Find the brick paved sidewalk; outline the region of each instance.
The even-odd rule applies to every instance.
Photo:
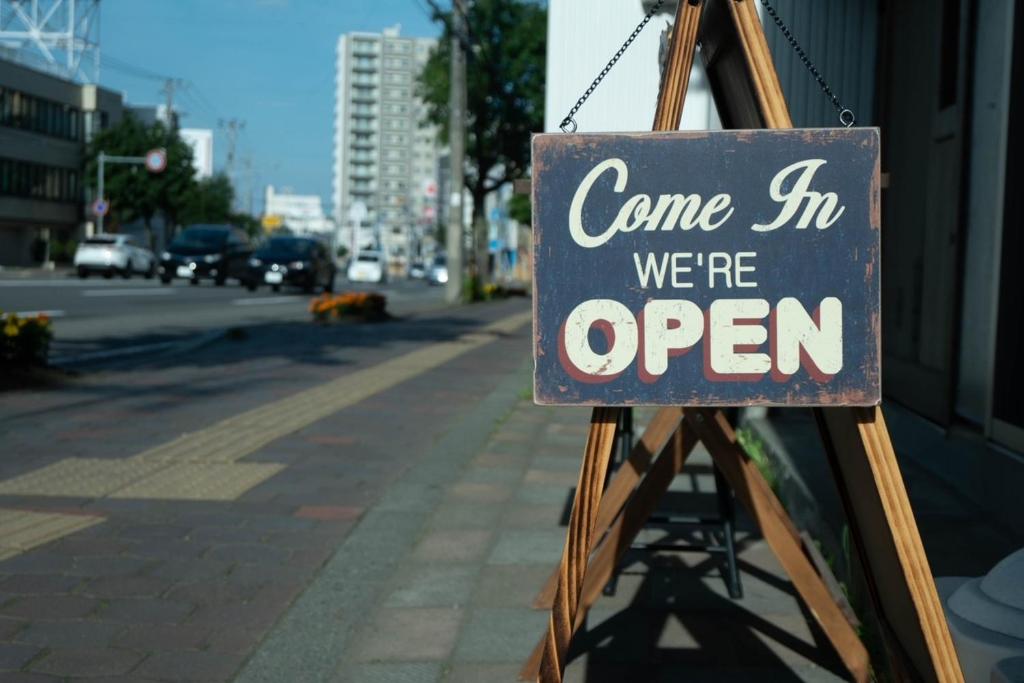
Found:
[[[42,682],[86,679],[108,681],[229,681],[296,597],[302,594],[366,509],[397,488],[390,486],[463,416],[529,356],[529,306],[521,300],[498,304],[452,310],[378,326],[301,327],[254,331],[248,340],[224,342],[185,359],[85,377],[63,390],[0,395],[3,426],[0,465],[0,680]]]
[[[244,683],[290,680],[359,683],[400,682],[514,682],[521,664],[546,626],[547,613],[530,608],[531,601],[560,556],[565,522],[590,417],[587,410],[534,407],[529,401],[529,367],[512,375],[413,467],[363,519],[237,678]],[[730,601],[717,562],[704,554],[636,554],[625,569],[614,596],[601,598],[577,642],[576,655],[567,670],[566,681],[839,681],[841,669],[802,610],[787,580],[763,541],[740,528],[744,597]],[[698,453],[674,486],[690,504],[714,508],[713,479],[706,453]],[[494,433],[483,427],[506,414]]]

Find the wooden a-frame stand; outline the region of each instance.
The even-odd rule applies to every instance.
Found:
[[[698,408],[662,408],[657,412],[626,461],[604,489],[608,461],[615,444],[620,408],[595,407],[561,563],[538,597],[535,606],[552,609],[547,631],[522,669],[522,679],[561,683],[570,640],[699,439],[759,528],[802,599],[855,681],[868,681],[871,669],[868,653],[802,547],[799,533],[762,476],[737,445],[733,429],[721,411]],[[962,675],[880,408],[814,408],[815,415],[879,622],[890,665],[900,680],[963,681]],[[657,107],[654,131],[677,130],[698,40],[720,117],[725,128],[790,128],[792,124],[753,0],[680,0]]]

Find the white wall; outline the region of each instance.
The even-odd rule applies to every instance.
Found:
[[[646,14],[641,0],[551,0],[549,5],[545,131],[558,132],[560,122]],[[580,132],[649,131],[652,127],[660,81],[659,50],[663,33],[674,18],[674,12],[662,12],[652,19],[575,117]],[[703,129],[720,127],[699,59],[696,59],[684,108],[681,129]]]
[[[182,139],[192,148],[193,158],[193,165],[198,179],[210,178],[213,174],[213,146],[214,142],[213,131],[209,129],[182,128],[179,132]]]

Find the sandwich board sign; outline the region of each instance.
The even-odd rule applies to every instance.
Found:
[[[541,404],[572,405],[784,406],[866,406],[880,403],[880,209],[878,128],[609,134],[543,134],[533,138],[535,400]]]

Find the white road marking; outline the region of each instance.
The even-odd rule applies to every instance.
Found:
[[[233,305],[243,306],[254,305],[266,305],[290,303],[304,299],[304,297],[296,295],[286,296],[240,299],[236,299],[232,301]]]
[[[64,317],[67,313],[63,310],[36,310],[32,311],[18,311],[13,313],[19,317],[35,317],[40,315],[44,315],[50,318],[57,318]]]
[[[86,290],[80,294],[85,297],[110,297],[133,296],[148,296],[171,295],[175,293],[175,290],[166,288],[126,289],[120,289],[98,290]]]
[[[67,278],[69,279],[57,279],[35,280],[31,279],[21,280],[14,280],[0,279],[0,288],[26,288],[49,287],[63,287],[68,288],[124,286],[124,281],[120,279],[105,280],[101,278],[93,278],[88,280]],[[151,281],[140,282],[141,286],[150,287],[157,286]]]

